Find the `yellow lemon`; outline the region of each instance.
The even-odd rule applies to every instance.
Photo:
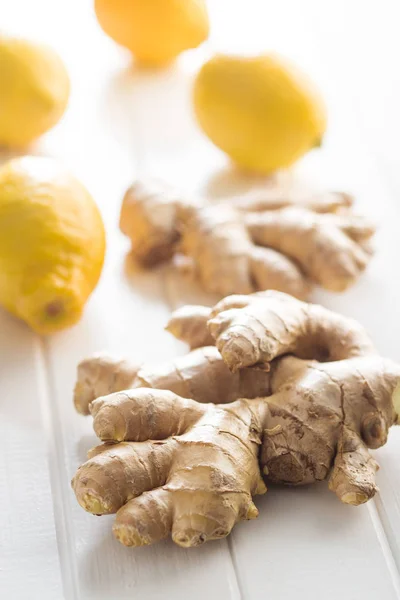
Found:
[[[152,65],[158,65],[169,62],[174,59],[182,52],[188,49],[197,47],[208,37],[209,29],[208,14],[204,0],[95,0],[95,9],[98,20],[104,31],[119,44],[129,49],[134,55],[138,61]]]
[[[326,126],[326,109],[320,94],[306,75],[288,61],[276,55],[261,55],[254,57],[241,57],[216,55],[203,65],[196,78],[194,86],[194,107],[199,124],[213,143],[226,153],[238,164],[247,169],[262,173],[268,173],[280,168],[288,167],[314,146],[320,145]]]
[[[94,201],[82,184],[51,159],[36,157],[24,157],[9,161],[0,168],[0,304],[25,321],[38,333],[45,334],[73,325],[81,316],[84,305],[97,283],[103,266],[105,247],[105,234],[101,215]]]
[[[63,114],[67,105],[69,94],[69,78],[63,63],[56,53],[49,47],[21,39],[7,37],[0,34],[0,145],[13,146],[23,146],[31,142],[55,125]]]

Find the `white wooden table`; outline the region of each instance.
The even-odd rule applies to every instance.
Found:
[[[128,68],[129,58],[102,34],[93,16],[90,0],[0,0],[0,26],[8,31],[31,35],[54,45],[66,61],[72,80],[72,99],[64,120],[31,151],[58,157],[85,182],[100,205],[108,231],[108,253],[104,274],[79,326],[48,339],[39,338],[7,314],[0,311],[0,598],[16,600],[101,600],[105,599],[278,600],[391,600],[400,597],[400,428],[391,433],[388,445],[376,453],[381,466],[378,478],[381,494],[365,506],[354,508],[341,505],[323,484],[305,489],[274,489],[258,500],[259,519],[238,525],[229,539],[186,551],[168,542],[137,550],[123,548],[111,535],[112,517],[95,518],[79,508],[68,482],[90,446],[96,443],[89,420],[75,414],[71,398],[77,361],[94,351],[105,350],[145,361],[160,361],[185,350],[162,330],[170,309],[188,301],[211,301],[166,268],[154,273],[137,273],[125,258],[128,245],[116,227],[123,189],[138,175],[157,174],[188,189],[219,196],[246,186],[219,152],[199,133],[190,113],[190,81],[200,62],[214,50],[254,51],[273,48],[292,57],[318,81],[328,101],[331,119],[324,149],[308,156],[298,168],[334,188],[348,188],[357,195],[361,211],[379,220],[378,253],[365,277],[349,292],[339,297],[320,292],[314,298],[344,313],[357,317],[367,326],[382,354],[400,360],[400,295],[399,272],[400,242],[400,42],[398,31],[400,4],[397,0],[332,0],[210,0],[213,31],[210,42],[198,51],[186,55],[173,69],[151,73]]]

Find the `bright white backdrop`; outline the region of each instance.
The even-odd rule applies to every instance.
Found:
[[[37,600],[169,599],[218,600],[304,599],[391,600],[400,597],[400,429],[391,433],[388,445],[376,453],[381,464],[378,480],[382,494],[369,504],[356,509],[340,505],[324,485],[303,489],[274,489],[256,502],[261,511],[258,521],[240,524],[229,539],[185,552],[167,541],[152,548],[127,550],[111,537],[111,517],[95,518],[79,509],[68,482],[90,446],[96,443],[88,420],[76,415],[70,402],[77,361],[92,351],[106,350],[131,356],[135,360],[158,361],[185,350],[162,330],[171,308],[188,301],[211,301],[166,268],[154,274],[136,272],[125,258],[127,245],[116,227],[122,192],[134,177],[144,174],[161,175],[185,188],[219,196],[244,186],[218,151],[197,130],[190,111],[190,81],[203,58],[215,50],[248,51],[275,49],[293,58],[319,82],[330,106],[330,126],[324,148],[306,158],[299,169],[332,187],[349,189],[357,195],[359,209],[380,221],[376,258],[362,281],[342,297],[317,292],[316,299],[364,322],[382,353],[400,361],[400,288],[398,272],[400,209],[400,162],[397,136],[400,132],[399,6],[396,0],[320,2],[316,0],[210,0],[213,36],[201,50],[188,54],[170,70],[150,73],[128,68],[129,58],[102,34],[93,16],[90,0],[0,0],[0,28],[47,41],[57,48],[71,72],[72,92],[70,107],[63,121],[30,151],[58,157],[85,182],[100,205],[107,226],[109,250],[103,278],[87,308],[83,321],[70,331],[42,340],[19,322],[0,311],[0,598]]]

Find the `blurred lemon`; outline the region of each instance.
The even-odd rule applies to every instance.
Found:
[[[97,283],[103,266],[105,247],[105,234],[102,219],[98,209],[92,198],[82,184],[64,170],[54,160],[37,157],[24,157],[9,161],[0,168],[0,303],[12,313],[25,321],[39,334],[47,334],[74,324],[81,316],[84,305]]]
[[[13,146],[23,146],[31,142],[55,125],[63,114],[67,105],[69,93],[69,78],[64,65],[56,53],[49,47],[21,39],[7,37],[0,34],[0,145]]]
[[[119,44],[129,49],[134,55],[138,61],[152,65],[161,65],[174,59],[182,52],[188,49],[197,47],[208,37],[209,25],[207,9],[204,0],[95,0],[95,9],[99,23],[105,32]]]
[[[326,126],[326,110],[322,98],[308,77],[295,66],[281,57],[274,55],[261,55],[249,58],[221,55],[216,55],[203,65],[196,78],[194,88],[194,106],[198,122],[211,141],[244,168],[262,173],[268,173],[280,168],[288,167],[314,146],[320,145]]]

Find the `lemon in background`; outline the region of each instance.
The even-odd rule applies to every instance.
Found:
[[[291,165],[313,147],[320,145],[326,126],[326,109],[318,90],[303,72],[284,58],[272,54],[252,57],[241,57],[225,55],[216,55],[203,65],[195,79],[194,90],[194,108],[200,126],[213,143],[226,153],[239,165],[247,169],[262,173],[268,173]]]
[[[22,39],[8,37],[0,34],[0,145],[17,147],[27,145],[55,125],[64,113],[68,101],[70,84],[69,79],[65,66],[57,54],[49,47]]]
[[[180,53],[188,49],[198,47],[209,35],[209,23],[207,10],[204,0],[95,0],[95,9],[98,20],[103,29],[114,41],[130,50],[139,62],[151,65],[161,65],[169,62],[176,58]]]
[[[86,301],[98,282],[103,265],[105,250],[105,234],[101,215],[94,201],[82,184],[51,159],[35,157],[24,157],[9,161],[0,168],[0,304],[12,313],[25,321],[38,333],[47,334],[72,325],[80,319]]]

